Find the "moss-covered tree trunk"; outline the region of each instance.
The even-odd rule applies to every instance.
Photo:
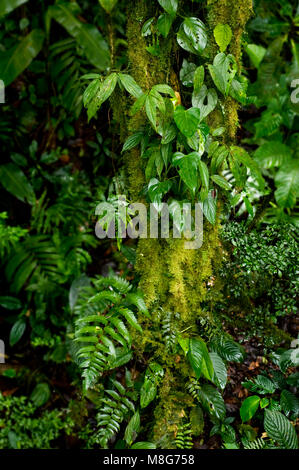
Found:
[[[204,223],[204,236],[203,246],[196,250],[184,249],[184,239],[140,239],[138,243],[136,270],[140,278],[140,286],[151,314],[151,320],[147,320],[144,325],[144,334],[136,339],[136,353],[141,355],[147,352],[165,368],[165,375],[159,390],[159,403],[155,411],[154,439],[163,447],[169,447],[178,424],[188,406],[192,404],[192,399],[186,391],[186,383],[189,377],[189,370],[182,357],[172,355],[165,347],[165,343],[162,339],[161,327],[166,318],[174,332],[188,331],[201,336],[200,320],[205,316],[205,322],[213,322],[211,315],[202,311],[202,304],[205,300],[208,283],[213,284],[213,273],[215,265],[221,261],[221,248],[219,238],[219,222],[222,203],[218,202],[218,214],[216,224]],[[155,58],[146,51],[147,42],[141,33],[142,24],[157,13],[158,1],[138,0],[129,3],[127,13],[128,17],[127,30],[129,72],[144,91],[159,83],[167,83],[180,94],[179,81],[174,71],[181,65],[176,63],[178,59],[178,48],[174,32],[160,42],[161,54]],[[228,24],[234,33],[229,52],[235,55],[238,66],[241,67],[241,38],[245,25],[251,14],[252,0],[206,0],[206,18],[201,18],[209,27],[209,53],[212,61],[217,52],[217,47],[214,41],[213,30],[217,24]],[[228,144],[235,140],[238,123],[238,105],[231,97],[222,100],[222,112],[220,107],[209,116],[210,127],[224,126],[226,130],[223,137],[224,143]],[[136,147],[125,154],[125,164],[130,199],[135,202],[141,200],[141,192],[145,183],[144,164]],[[127,114],[126,119],[122,120],[121,133],[123,138],[137,131],[145,120],[145,115],[141,112],[133,117]],[[180,13],[184,16],[184,5],[189,2],[179,2]],[[115,114],[119,108],[119,96],[114,99]],[[197,16],[197,4],[193,3],[194,16]],[[126,110],[130,103],[123,103]]]

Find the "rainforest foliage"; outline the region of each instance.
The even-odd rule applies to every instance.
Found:
[[[299,89],[299,5],[289,0],[48,0],[0,0],[0,156],[0,248],[2,273],[0,287],[0,448],[224,449],[297,449],[299,344],[297,306],[298,287]],[[123,229],[132,227],[136,213],[129,207],[136,202],[154,206],[160,220],[165,202],[170,210],[170,236],[157,238],[124,236]],[[199,204],[203,215],[203,246],[187,250],[185,240],[171,235],[187,226],[184,203]],[[105,229],[111,222],[97,212],[98,203],[109,203],[121,220],[113,239],[96,237],[95,226]]]

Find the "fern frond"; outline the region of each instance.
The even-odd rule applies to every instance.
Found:
[[[191,449],[193,446],[193,442],[191,436],[192,432],[191,425],[190,423],[187,423],[180,426],[175,439],[175,444],[177,449]]]
[[[101,408],[96,417],[97,421],[97,424],[100,428],[97,433],[96,440],[102,448],[107,448],[109,440],[120,431],[120,427],[122,422],[135,412],[135,406],[132,400],[130,399],[129,394],[123,386],[119,382],[114,380],[112,382],[116,390],[105,390],[105,395],[101,400]]]

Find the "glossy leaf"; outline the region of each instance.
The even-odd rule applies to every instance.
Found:
[[[49,18],[55,19],[62,27],[66,29],[71,36],[76,40],[78,44],[83,50],[89,62],[100,70],[104,70],[110,65],[110,57],[108,44],[99,31],[96,26],[82,22],[76,17],[80,12],[80,8],[76,2],[60,2],[49,7],[47,14]]]
[[[9,13],[15,9],[16,8],[28,2],[28,0],[1,0],[0,7],[0,17],[1,17]]]
[[[242,421],[242,422],[246,422],[250,420],[254,415],[259,407],[260,399],[261,398],[256,395],[248,397],[244,400],[241,406],[240,410],[240,414]]]
[[[14,346],[22,337],[25,331],[26,327],[26,323],[24,319],[20,318],[14,324],[11,329],[10,334],[9,340],[10,346]]]
[[[35,203],[35,195],[32,186],[23,172],[18,166],[12,163],[8,163],[0,166],[0,181],[4,188],[20,200],[24,202],[28,202],[31,205]]]
[[[34,29],[15,46],[11,49],[0,53],[0,79],[3,80],[6,86],[10,85],[30,64],[34,58],[38,55],[42,48],[45,36],[44,32],[38,29]]]

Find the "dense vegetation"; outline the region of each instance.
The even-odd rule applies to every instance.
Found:
[[[0,129],[2,156],[0,168],[0,246],[2,275],[0,283],[0,338],[5,346],[0,357],[0,449],[9,448],[232,449],[297,448],[298,403],[298,331],[297,302],[298,283],[299,93],[299,6],[288,0],[141,0],[135,1],[113,0],[0,0],[0,78],[3,82]],[[122,228],[132,227],[135,213],[129,206],[134,202],[153,203],[160,218],[164,201],[171,213],[170,233],[188,224],[181,210],[185,202],[199,203],[203,214],[203,246],[187,250],[181,238],[124,238]],[[113,239],[97,239],[94,228],[110,225],[95,209],[100,202],[110,203],[119,212],[118,195],[126,195],[123,204],[128,210]]]

